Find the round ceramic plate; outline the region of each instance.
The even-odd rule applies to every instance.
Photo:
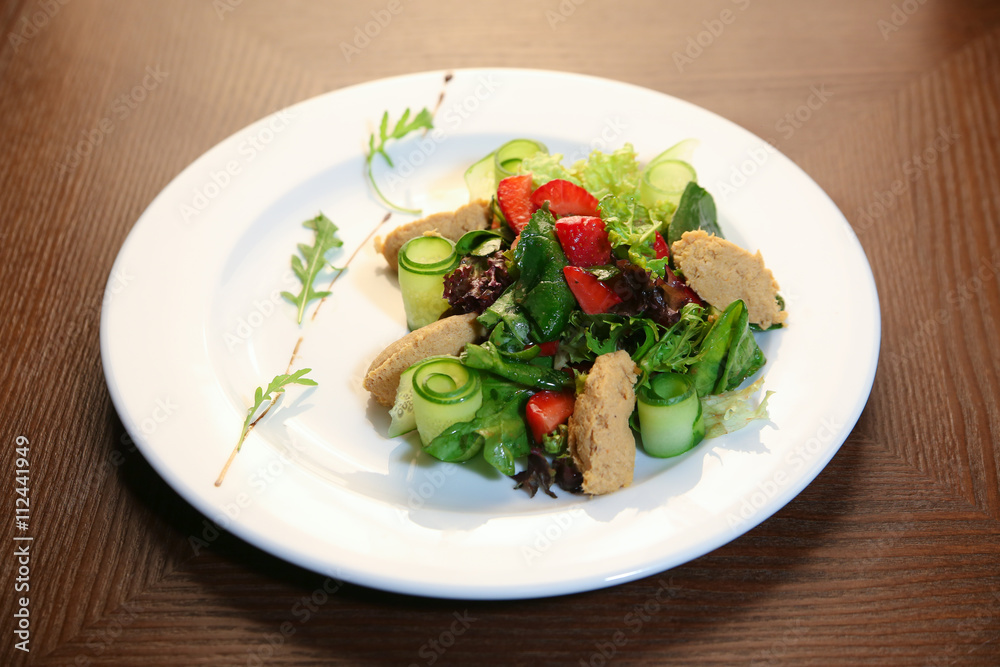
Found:
[[[691,560],[734,539],[785,505],[825,467],[854,426],[870,393],[878,357],[880,323],[876,289],[863,251],[842,214],[810,178],[768,144],[725,119],[668,95],[618,82],[562,73],[521,70],[465,70],[408,75],[334,91],[267,117],[221,142],[183,171],[152,203],[133,228],[113,267],[101,322],[101,347],[106,379],[117,411],[143,454],[171,486],[217,525],[286,560],[339,579],[396,592],[452,598],[522,598],[584,591],[644,577]],[[360,383],[369,363],[386,345],[407,333],[398,286],[369,237],[386,215],[363,175],[368,139],[383,115],[436,107],[435,130],[390,145],[395,168],[376,163],[376,178],[389,199],[430,212],[453,209],[468,200],[462,176],[467,167],[512,137],[534,137],[571,162],[596,149],[612,150],[630,141],[644,161],[686,137],[701,140],[692,160],[702,185],[714,194],[725,236],[751,251],[760,250],[781,286],[789,314],[787,328],[757,335],[768,361],[764,370],[771,420],[710,441],[675,459],[652,459],[639,450],[632,486],[604,497],[528,495],[483,463],[442,464],[421,453],[414,437],[387,438],[387,411],[373,403]],[[344,246],[329,257],[339,267],[358,251],[324,303],[312,302],[302,325],[279,292],[300,290],[289,264],[298,243],[312,243],[312,232],[301,224],[321,212],[337,224]],[[214,484],[241,431],[255,389],[284,372],[300,339],[292,368],[310,368],[318,387],[292,387],[250,434],[221,486]],[[412,219],[396,213],[378,232]]]

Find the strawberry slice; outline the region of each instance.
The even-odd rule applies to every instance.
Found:
[[[531,173],[517,176],[511,176],[499,181],[497,192],[497,201],[504,217],[515,232],[519,234],[524,227],[529,221],[532,214],[539,208],[531,202],[533,185]]]
[[[653,248],[654,250],[656,259],[669,258],[670,256],[670,249],[666,242],[660,233],[656,231]]]
[[[538,344],[540,357],[550,357],[555,355],[558,350],[559,340]],[[527,346],[528,348],[535,347],[535,343],[532,343]]]
[[[557,220],[555,224],[555,233],[571,265],[585,267],[607,264],[611,261],[611,248],[605,228],[604,220],[595,216],[569,216]]]
[[[585,189],[566,180],[556,179],[540,186],[531,196],[531,202],[539,209],[547,200],[549,204],[549,209],[556,218],[572,215],[593,216],[598,216],[598,200]]]
[[[531,396],[526,405],[526,420],[536,443],[541,444],[543,437],[553,431],[560,425],[567,422],[568,418],[572,415],[575,403],[575,393],[571,391],[562,392],[548,391],[540,391]]]
[[[564,276],[570,289],[583,311],[587,314],[596,314],[608,312],[615,305],[623,300],[609,287],[600,281],[594,276],[581,268],[573,266],[566,266],[563,270]]]

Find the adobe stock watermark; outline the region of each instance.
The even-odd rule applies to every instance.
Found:
[[[254,504],[258,497],[288,469],[294,465],[293,460],[280,453],[275,457],[271,458],[266,465],[259,467],[251,473],[247,480],[252,493],[241,491],[228,502],[224,503],[214,519],[203,518],[201,524],[201,533],[189,535],[188,541],[194,555],[198,557],[203,549],[207,549],[226,532],[231,525],[241,516],[243,512]],[[300,452],[306,447],[290,436],[286,443],[293,449]]]
[[[586,658],[580,658],[579,663],[580,667],[604,667],[615,658],[621,648],[626,646],[634,636],[639,634],[645,625],[655,617],[664,607],[669,600],[678,596],[680,589],[674,582],[673,575],[669,579],[659,578],[656,582],[658,586],[655,592],[642,603],[635,604],[632,609],[623,615],[622,622],[623,627],[615,630],[604,640],[594,643],[594,651]]]
[[[771,156],[777,154],[782,142],[791,139],[829,100],[834,94],[826,89],[824,84],[810,86],[808,94],[804,102],[785,114],[775,122],[774,129],[782,135],[782,140],[766,139],[763,147],[752,148],[746,152],[746,157],[737,164],[733,165],[726,181],[716,181],[715,191],[726,201],[748,182],[766,163]]]
[[[409,511],[416,511],[422,509],[427,502],[445,485],[448,479],[457,473],[459,466],[437,466],[424,470],[423,479],[416,483],[412,482],[408,484],[406,505]],[[398,517],[402,523],[407,523],[409,512],[401,507],[396,509]]]
[[[80,131],[84,137],[68,149],[62,162],[58,162],[57,166],[61,173],[70,173],[80,165],[84,158],[90,155],[102,144],[106,137],[112,134],[120,123],[127,119],[168,76],[169,72],[161,70],[159,66],[147,66],[141,82],[114,100],[111,107],[111,114],[100,119],[92,129]]]
[[[247,667],[261,667],[267,659],[273,657],[280,648],[325,605],[339,592],[344,583],[337,577],[327,577],[320,586],[316,588],[308,595],[303,596],[291,606],[290,613],[295,620],[285,620],[278,626],[277,631],[264,634],[264,643],[256,647],[247,649],[248,656],[246,662]]]
[[[686,48],[682,51],[674,51],[672,55],[673,61],[679,72],[683,74],[685,67],[694,63],[705,51],[711,47],[724,32],[726,27],[734,23],[738,17],[738,13],[732,9],[727,8],[722,10],[717,18],[702,20],[703,29],[694,35],[688,37]],[[741,12],[746,10],[751,5],[751,0],[732,0],[732,4]]]
[[[884,40],[888,41],[890,35],[900,30],[919,9],[925,4],[927,0],[905,0],[901,3],[892,5],[892,11],[888,19],[878,19],[876,25]]]
[[[820,84],[818,88],[814,85],[810,87],[810,93],[807,97],[805,102],[786,114],[775,123],[775,130],[782,134],[784,140],[791,139],[795,132],[799,129],[813,117],[814,113],[820,110],[834,94],[826,89],[825,84]]]
[[[550,9],[546,10],[545,15],[547,21],[550,29],[555,30],[559,24],[564,22],[573,15],[578,7],[584,4],[587,0],[561,0],[556,8],[556,11]]]
[[[454,619],[449,626],[435,637],[422,644],[418,651],[418,656],[423,659],[425,665],[433,665],[453,646],[457,643],[458,638],[464,635],[478,619],[469,615],[468,609],[461,612],[453,612]],[[420,667],[419,663],[411,663],[409,667]]]
[[[776,470],[767,478],[757,483],[753,491],[743,497],[738,511],[727,513],[726,521],[729,527],[735,530],[754,517],[772,499],[779,495],[786,486],[803,471],[820,452],[824,451],[845,425],[832,418],[823,417],[814,435],[804,442],[796,444],[783,458],[784,467]]]
[[[395,17],[402,13],[404,6],[402,0],[390,0],[384,8],[370,11],[372,20],[365,22],[363,26],[358,25],[354,27],[352,42],[340,41],[339,46],[346,62],[350,64],[352,59],[360,55],[363,50],[389,26]]]
[[[973,273],[959,284],[956,288],[948,290],[943,304],[928,317],[922,319],[913,332],[900,347],[898,352],[894,350],[889,352],[888,359],[893,366],[900,367],[909,362],[918,360],[932,342],[939,340],[939,331],[942,327],[953,326],[955,313],[961,305],[976,298],[980,292],[990,280],[995,280],[1000,273],[1000,252],[996,252],[990,258],[984,257],[980,260]]]
[[[121,635],[126,627],[132,624],[144,610],[142,606],[134,602],[122,604],[122,608],[103,624],[102,628],[98,630],[88,630],[86,646],[90,653],[81,652],[74,658],[73,665],[84,667],[93,664],[96,658],[100,658],[105,652]]]
[[[910,185],[920,179],[930,167],[962,137],[950,127],[939,128],[936,136],[924,150],[911,156],[901,164],[903,178],[896,178],[887,189],[874,192],[867,205],[859,206],[856,212],[854,224],[854,232],[859,235],[871,228],[876,222],[897,205],[903,194],[909,190]]]
[[[22,16],[15,26],[14,30],[8,33],[8,41],[15,53],[18,53],[21,47],[36,36],[47,27],[49,23],[70,0],[39,0],[37,3],[38,9],[29,15]]]
[[[439,145],[446,142],[450,136],[440,127],[435,127],[420,138],[409,152],[393,160],[395,167],[387,171],[385,178],[385,189],[390,193],[394,193],[438,150]],[[476,86],[471,93],[460,100],[450,103],[441,115],[445,125],[452,130],[457,129],[480,109],[483,103],[490,99],[502,84],[493,74],[479,76]]]
[[[787,654],[789,649],[799,643],[808,632],[800,618],[795,618],[780,636],[771,641],[770,645],[757,653],[750,663],[750,667],[768,667],[779,664],[787,664]]]
[[[100,316],[102,307],[107,307],[118,295],[123,293],[135,279],[134,275],[130,273],[128,267],[122,266],[116,266],[113,270],[103,293],[100,306],[84,301],[79,302],[72,316],[65,318],[62,325],[53,329],[52,337],[43,349],[40,358],[42,362],[48,362],[54,355],[65,350],[73,345],[78,336],[83,335],[89,328],[96,329],[99,325]]]
[[[531,545],[521,545],[521,552],[526,562],[530,565],[547,551],[560,539],[564,536],[576,520],[584,516],[585,512],[579,508],[574,508],[567,511],[557,513],[551,517],[551,521],[543,528],[537,529],[531,537]]]
[[[266,124],[251,135],[243,139],[237,147],[238,158],[228,160],[221,168],[211,170],[207,180],[204,184],[193,189],[191,197],[187,203],[181,203],[177,209],[185,225],[192,223],[233,181],[251,163],[284,131],[291,125],[297,114],[289,108],[276,113],[267,120]]]
[[[979,609],[974,617],[961,620],[955,632],[961,641],[952,642],[942,648],[940,653],[923,664],[929,667],[944,667],[954,664],[962,657],[968,657],[984,647],[991,644],[999,638],[996,632],[987,633],[991,626],[996,627],[1000,611],[996,608],[990,608],[985,605]],[[989,591],[995,605],[1000,605],[1000,591]],[[978,661],[974,664],[994,664]]]
[[[601,129],[588,144],[583,144],[567,156],[570,164],[581,159],[587,159],[592,151],[611,152],[629,126],[626,122],[616,115],[613,119],[606,119]]]
[[[243,2],[243,0],[213,0],[212,6],[215,11],[218,18],[221,22],[225,19],[227,14],[234,12]]]
[[[270,292],[266,298],[260,299],[254,299],[251,310],[243,316],[237,319],[236,323],[223,334],[223,339],[228,351],[233,352],[238,347],[246,343],[252,336],[256,329],[260,327],[276,312],[280,311],[282,306],[289,303],[281,294],[282,290],[276,289]],[[291,286],[298,284],[294,274],[288,270],[281,279],[284,284]]]

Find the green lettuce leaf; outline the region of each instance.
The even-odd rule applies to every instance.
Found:
[[[600,199],[598,208],[605,225],[609,241],[616,256],[627,258],[629,262],[663,278],[668,258],[656,259],[654,245],[656,232],[665,229],[666,222],[657,220],[651,217],[648,210],[639,203],[639,196],[634,193],[621,195],[610,194]]]
[[[640,184],[641,171],[635,150],[631,144],[627,144],[609,154],[594,149],[586,160],[577,161],[570,170],[582,186],[598,199],[610,194],[617,196],[629,194],[636,194]]]
[[[539,152],[522,160],[518,169],[519,174],[532,173],[534,188],[553,180],[562,179],[572,182],[577,185],[582,185],[579,179],[570,172],[562,163],[563,155]]]
[[[767,391],[759,404],[754,405],[753,396],[761,387],[765,378],[761,378],[744,388],[701,398],[703,419],[706,431],[706,439],[731,433],[745,427],[755,420],[768,420],[767,400],[775,392]]]

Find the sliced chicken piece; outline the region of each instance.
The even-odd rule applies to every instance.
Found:
[[[439,320],[413,331],[390,345],[376,357],[369,367],[363,385],[382,406],[391,407],[394,403],[401,375],[410,366],[418,361],[436,355],[457,354],[469,343],[473,343],[484,335],[482,328],[476,321],[477,313],[468,313]]]
[[[573,414],[569,419],[568,432],[569,450],[583,476],[582,488],[585,493],[596,495],[613,492],[632,483],[635,461],[635,440],[628,421],[636,405],[634,389],[638,369],[626,351],[619,351],[598,356],[586,380],[584,391],[577,397]]]
[[[382,253],[392,270],[398,270],[398,255],[402,246],[411,239],[429,233],[435,233],[454,242],[458,241],[466,232],[478,229],[488,229],[492,221],[492,214],[489,202],[479,200],[464,206],[453,212],[438,213],[401,226],[389,233],[384,239],[378,237],[375,242],[376,250]]]

